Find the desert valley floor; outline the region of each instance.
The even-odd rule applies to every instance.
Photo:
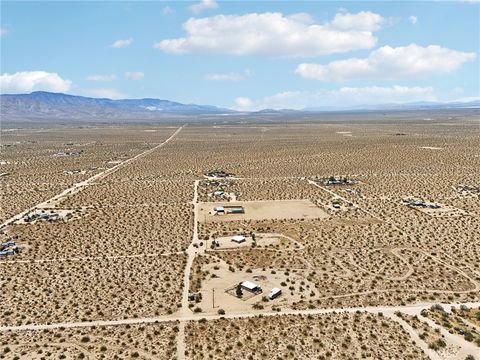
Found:
[[[444,117],[433,119],[398,120],[390,122],[287,124],[206,124],[94,126],[4,128],[1,132],[0,176],[1,186],[0,232],[2,246],[0,260],[0,359],[126,359],[451,359],[480,358],[480,130],[478,117]]]

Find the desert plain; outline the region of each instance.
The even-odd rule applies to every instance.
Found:
[[[408,113],[393,117],[361,115],[356,121],[319,120],[272,123],[264,120],[226,124],[208,118],[204,123],[95,125],[3,128],[1,132],[0,178],[1,184],[0,234],[5,254],[0,257],[0,305],[0,359],[98,358],[181,359],[462,359],[480,358],[480,132],[478,113],[458,111],[432,114]],[[282,291],[277,297],[270,296],[273,288]]]

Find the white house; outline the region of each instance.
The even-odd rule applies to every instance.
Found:
[[[239,244],[240,243],[242,243],[246,241],[246,238],[245,237],[240,235],[237,235],[233,237],[232,236],[231,241],[235,242]]]

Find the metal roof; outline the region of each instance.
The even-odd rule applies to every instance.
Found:
[[[250,290],[253,290],[259,287],[259,286],[252,282],[248,281],[245,281],[241,283],[241,286],[246,288]]]

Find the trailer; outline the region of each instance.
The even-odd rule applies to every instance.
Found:
[[[271,301],[272,300],[278,297],[282,294],[282,290],[278,288],[272,288],[268,297]]]

